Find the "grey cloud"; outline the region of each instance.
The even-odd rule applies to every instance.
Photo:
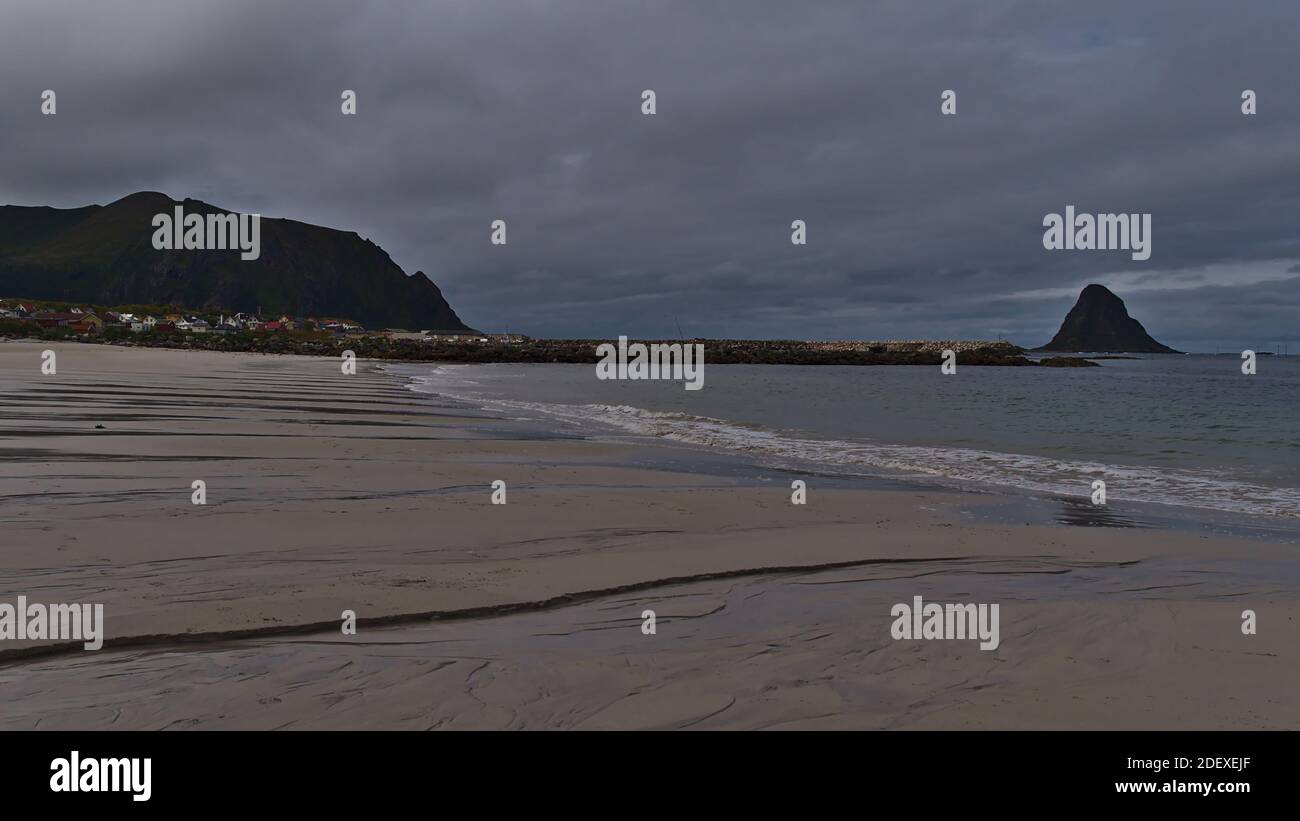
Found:
[[[1041,248],[1042,216],[1071,204],[1089,211],[1150,211],[1155,221],[1152,271],[1300,258],[1294,219],[1300,200],[1299,110],[1294,75],[1296,8],[1290,0],[1249,3],[1249,12],[1210,2],[860,2],[495,2],[36,2],[13,0],[0,9],[0,132],[5,160],[0,201],[72,207],[147,189],[356,231],[383,246],[407,271],[426,270],[470,324],[547,335],[668,334],[783,337],[1006,336],[1029,345],[1047,340],[1071,299],[1006,299],[1017,292],[1077,286],[1135,265],[1126,253],[1050,253]],[[1236,288],[1229,305],[1213,285],[1169,296],[1120,293],[1157,338],[1195,348],[1235,334],[1281,339],[1294,332],[1294,282]],[[939,93],[949,87],[958,92],[958,116],[939,115]],[[489,222],[508,220],[510,245],[489,245]],[[638,109],[643,88],[657,91],[659,114],[644,118]],[[58,91],[59,115],[39,116],[39,92]],[[339,114],[339,92],[358,91],[358,117]],[[789,245],[792,219],[808,222],[809,246]],[[1239,114],[1243,88],[1259,92],[1259,115]]]

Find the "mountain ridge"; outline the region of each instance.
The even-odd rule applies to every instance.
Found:
[[[157,250],[152,247],[152,216],[182,206],[186,214],[226,214],[235,213],[196,199],[175,200],[159,191],[135,192],[108,204],[61,210],[45,206],[0,206],[0,292],[32,298],[107,304],[169,304],[247,312],[349,316],[367,326],[471,331],[446,301],[437,285],[422,270],[409,277],[380,246],[356,233],[280,218],[261,217],[259,259],[241,260],[236,250]]]

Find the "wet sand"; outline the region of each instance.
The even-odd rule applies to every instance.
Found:
[[[660,447],[541,436],[527,426],[429,402],[368,362],[346,377],[333,359],[19,343],[0,344],[0,581],[0,601],[103,602],[108,626],[104,649],[30,658],[49,643],[0,641],[0,728],[838,727],[1213,728],[1300,726],[1300,710],[1290,697],[1300,679],[1294,546],[1201,533],[975,522],[959,511],[997,500],[940,491],[824,489],[811,479],[809,505],[793,506],[785,484],[676,469],[645,454]],[[1002,640],[993,652],[966,641],[893,641],[889,609],[915,595],[936,601],[1001,603]],[[1241,610],[1258,612],[1259,635],[1241,635]],[[58,374],[40,374],[40,350],[58,353]],[[358,613],[358,634],[340,634],[341,611]],[[207,505],[191,505],[192,481],[206,481]],[[490,503],[495,479],[507,482],[507,505]],[[643,635],[641,612],[658,614],[657,633]]]

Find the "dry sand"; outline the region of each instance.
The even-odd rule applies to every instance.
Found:
[[[0,601],[99,602],[106,606],[105,649],[30,658],[34,643],[0,642],[0,728],[673,728],[1299,728],[1300,602],[1292,546],[1190,532],[983,524],[961,514],[981,497],[919,490],[819,490],[813,480],[808,506],[790,505],[788,487],[644,466],[646,445],[536,438],[523,427],[433,404],[367,362],[345,377],[334,359],[24,343],[0,343]],[[916,595],[929,601],[1001,603],[1001,647],[988,652],[967,641],[893,641],[889,608]],[[357,636],[340,634],[340,613],[350,609],[361,619]],[[58,352],[58,374],[40,374],[40,350]],[[1241,610],[1258,613],[1259,635],[1241,635]],[[507,481],[508,505],[491,505],[491,482]],[[206,482],[207,505],[190,504],[194,480]],[[643,635],[641,612],[658,614],[657,634]]]

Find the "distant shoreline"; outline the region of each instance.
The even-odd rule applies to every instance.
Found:
[[[415,338],[380,335],[339,336],[316,332],[248,333],[234,334],[112,331],[99,334],[71,335],[60,328],[33,335],[28,327],[0,329],[0,337],[13,340],[74,342],[132,347],[317,356],[339,356],[350,349],[358,358],[387,360],[463,363],[549,363],[594,364],[600,360],[595,349],[607,339],[534,339],[505,341],[486,335],[466,335],[466,339]],[[1069,356],[1029,359],[1024,349],[1006,342],[960,341],[861,341],[731,340],[697,338],[689,340],[636,340],[650,344],[703,344],[708,364],[853,365],[941,365],[945,349],[954,351],[961,366],[1097,367],[1089,358]]]

